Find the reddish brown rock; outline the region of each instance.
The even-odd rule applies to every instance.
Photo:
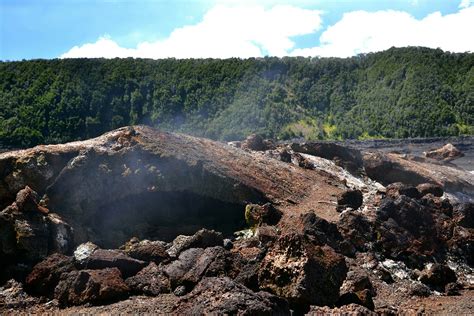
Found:
[[[65,306],[87,304],[85,303],[100,304],[109,303],[123,299],[128,296],[129,289],[122,278],[120,271],[116,268],[107,268],[100,270],[89,270],[73,271],[62,274],[60,281],[56,287],[54,295],[61,305]]]
[[[57,253],[49,256],[44,260],[33,267],[33,269],[26,279],[26,286],[27,290],[38,295],[48,296],[53,294],[55,288],[60,279],[61,274],[76,270],[73,258]]]

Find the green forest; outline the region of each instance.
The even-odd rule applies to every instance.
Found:
[[[45,143],[56,143],[90,138],[124,125],[145,124],[162,129],[222,140],[238,140],[254,132],[276,139],[303,137],[308,140],[325,139],[342,139],[395,138],[470,135],[474,135],[474,53],[451,53],[420,47],[405,48],[392,48],[383,52],[360,55],[347,59],[335,58],[271,57],[243,59],[165,59],[161,60],[139,59],[65,59],[0,62],[0,145],[12,147],[22,147]]]

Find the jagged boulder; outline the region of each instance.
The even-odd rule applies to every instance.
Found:
[[[57,253],[56,253],[49,256],[44,260],[34,266],[31,272],[26,279],[26,287],[28,291],[38,295],[49,296],[53,294],[55,288],[59,281],[62,274],[76,270],[74,263],[74,258]]]
[[[339,299],[339,289],[345,278],[347,270],[344,257],[338,254],[330,246],[316,246],[309,242],[302,235],[292,234],[281,236],[273,248],[269,250],[265,257],[262,261],[259,274],[259,284],[261,289],[267,290],[277,295],[285,298],[294,303],[299,304],[332,305]]]
[[[62,274],[59,282],[55,289],[54,296],[62,306],[79,305],[88,303],[97,304],[102,304],[109,303],[123,299],[127,297],[129,292],[129,288],[123,280],[119,269],[115,268],[108,268],[99,270],[87,270],[73,271]]]
[[[321,246],[326,244],[337,250],[340,249],[340,243],[343,242],[343,238],[338,229],[336,223],[330,223],[324,219],[318,216],[313,212],[309,212],[301,215],[301,222],[302,220],[304,234],[310,239],[312,243],[316,244]]]
[[[385,198],[382,202],[376,214],[375,231],[376,237],[375,248],[381,250],[387,257],[403,261],[408,265],[414,267],[421,268],[430,256],[435,256],[442,261],[446,254],[447,248],[447,243],[452,237],[452,231],[453,223],[450,217],[446,214],[442,203],[439,204],[434,201],[426,201],[440,198],[426,196],[421,200],[413,199],[401,194],[397,199]]]
[[[133,293],[140,294],[155,296],[164,293],[170,293],[170,283],[167,277],[157,265],[152,261],[148,266],[144,268],[134,276],[127,278],[125,281]]]
[[[369,248],[366,246],[374,240],[374,231],[372,223],[364,216],[356,212],[345,212],[341,214],[337,224],[337,228],[341,235],[343,240],[339,244],[339,248],[341,252],[348,256],[352,256],[356,251],[365,251]]]
[[[45,208],[38,204],[38,194],[27,186],[18,192],[15,201],[9,206],[0,212],[0,254],[18,259],[22,259],[31,262],[36,262],[44,258],[50,253],[54,252],[67,253],[70,249],[72,245],[72,228],[57,214],[51,213]]]
[[[220,278],[214,277],[205,278],[192,290],[192,292],[180,299],[173,311],[176,314],[211,314],[254,315],[266,314],[271,315],[286,315],[290,313],[288,305],[284,300],[268,293],[264,292],[254,292],[242,285],[226,277]]]

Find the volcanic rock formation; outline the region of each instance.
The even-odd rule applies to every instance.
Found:
[[[133,301],[140,299],[143,312],[182,313],[318,313],[327,311],[365,313],[390,311],[412,296],[430,296],[435,292],[464,295],[472,289],[473,221],[474,175],[456,167],[406,155],[365,152],[331,143],[276,144],[251,136],[241,148],[205,139],[154,130],[148,127],[137,126],[118,129],[91,140],[58,145],[50,145],[0,154],[0,287],[0,296],[7,304],[0,303],[0,309],[40,307],[38,296],[53,299],[44,311],[84,304],[102,305],[120,301],[122,312],[133,312]],[[73,312],[83,307],[71,307]]]

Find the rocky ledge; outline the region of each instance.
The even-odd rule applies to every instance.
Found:
[[[394,153],[366,152],[332,143],[299,143],[277,144],[254,135],[242,143],[226,144],[180,134],[162,132],[141,126],[119,129],[90,140],[65,144],[43,146],[0,154],[0,241],[0,311],[56,312],[138,312],[184,314],[332,314],[394,314],[402,312],[430,312],[433,300],[458,295],[458,299],[446,302],[469,302],[474,284],[473,265],[473,212],[474,182],[473,175],[446,162]],[[470,303],[453,310],[470,314]]]

